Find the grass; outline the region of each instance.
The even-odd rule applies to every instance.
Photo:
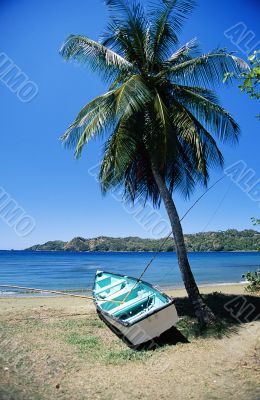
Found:
[[[83,335],[76,332],[71,332],[73,333],[66,334],[64,338],[65,342],[72,345],[76,345],[82,353],[83,352],[87,352],[90,350],[99,348],[101,344],[100,338],[96,336],[88,335]]]
[[[122,365],[131,362],[142,362],[152,356],[152,352],[142,351],[136,351],[132,349],[126,348],[125,344],[113,334],[111,342],[111,338],[108,342],[105,337],[101,334],[100,329],[105,329],[107,333],[107,327],[100,320],[93,318],[86,320],[70,320],[59,322],[56,325],[58,328],[59,335],[65,343],[72,346],[76,351],[76,353],[82,357],[86,357],[102,364]]]
[[[204,300],[210,307],[218,318],[216,323],[206,328],[201,328],[193,314],[193,310],[187,298],[176,298],[176,305],[180,320],[175,328],[174,328],[163,337],[155,348],[163,347],[169,345],[174,345],[179,342],[186,343],[195,339],[201,338],[205,339],[209,338],[220,339],[225,336],[229,336],[236,331],[240,323],[253,321],[257,316],[257,311],[260,307],[260,300],[258,297],[245,295],[239,296],[229,295],[218,292],[216,292],[203,296]],[[109,363],[120,364],[135,361],[144,361],[150,352],[141,351],[137,352],[131,349],[126,349],[124,344],[114,336],[114,341],[106,342],[101,332],[107,327],[96,317],[83,319],[66,320],[58,323],[57,325],[62,331],[61,335],[66,343],[74,346],[82,356],[86,355],[102,363]],[[256,311],[249,315],[243,311],[249,306]]]
[[[54,325],[58,328],[58,336],[67,344],[73,347],[77,354],[84,358],[85,356],[88,360],[92,359],[94,362],[98,362],[102,364],[106,364],[121,365],[130,362],[138,362],[143,361],[150,357],[149,352],[141,351],[137,352],[131,349],[126,348],[124,343],[114,335],[112,337],[108,342],[102,333],[103,329],[107,330],[106,326],[98,319],[92,317],[85,320],[73,319],[64,321],[60,321]]]
[[[66,330],[77,328],[77,329],[84,328],[96,328],[98,329],[105,328],[105,326],[103,322],[96,318],[90,317],[92,318],[87,318],[83,320],[79,319],[71,319],[63,321],[61,321],[58,323],[57,324],[58,327],[61,327]]]
[[[189,341],[200,337],[204,338],[208,338],[212,337],[216,339],[220,339],[224,336],[227,336],[229,333],[237,331],[235,327],[231,327],[224,321],[218,321],[214,324],[204,329],[201,328],[197,321],[193,318],[186,316],[181,318],[176,327]]]
[[[141,351],[138,352],[131,349],[125,349],[121,350],[115,351],[110,351],[106,354],[105,355],[104,359],[106,363],[115,365],[124,363],[123,364],[130,361],[144,361],[148,359],[151,355],[151,352]]]
[[[150,357],[151,353],[144,351],[136,351],[132,349],[125,348],[125,346],[120,339],[113,337],[113,341],[109,343],[103,338],[98,335],[98,331],[95,330],[100,328],[95,325],[88,324],[88,327],[91,326],[96,328],[91,333],[79,328],[85,327],[77,321],[68,321],[70,322],[62,325],[66,325],[67,332],[60,335],[64,342],[69,345],[73,346],[77,353],[82,357],[86,357],[102,364],[110,364],[117,365],[132,362],[144,361]],[[80,331],[73,331],[77,325]],[[96,335],[92,333],[96,331]]]
[[[189,301],[188,298],[176,298],[176,306],[180,320],[176,326],[179,331],[189,340],[196,338],[209,338],[211,337],[220,339],[224,336],[228,336],[232,333],[236,332],[239,325],[243,323],[251,322],[255,320],[259,319],[260,298],[255,296],[243,295],[238,296],[225,294],[220,292],[213,292],[213,293],[202,296],[205,302],[212,310],[217,318],[217,322],[214,324],[206,328],[201,328],[194,316],[193,310]]]

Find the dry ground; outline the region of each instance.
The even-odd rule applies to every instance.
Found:
[[[241,400],[260,400],[259,379],[259,321],[237,324],[230,324],[225,331],[221,332],[222,338],[215,338],[220,334],[196,337],[196,329],[188,331],[193,323],[193,319],[187,319],[185,300],[180,298],[177,303],[178,310],[184,318],[180,326],[184,334],[189,334],[189,343],[162,347],[154,351],[136,352],[127,348],[97,317],[92,302],[73,298],[36,298],[18,298],[0,299],[0,400],[50,400],[55,399],[74,400],[99,399],[106,400],[143,399],[214,400],[218,399]],[[228,293],[227,300],[230,301],[232,292],[236,294],[243,293],[243,286],[218,287],[223,293]],[[206,298],[214,305],[213,300],[217,298],[222,307],[227,295],[214,294]],[[258,299],[248,296],[245,301],[258,305]],[[175,296],[180,297],[185,293],[175,290]],[[204,288],[203,292],[210,293],[213,288]]]

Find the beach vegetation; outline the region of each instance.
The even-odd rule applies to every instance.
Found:
[[[254,217],[251,218],[253,225],[260,225],[260,219],[258,219]]]
[[[248,58],[250,66],[250,71],[245,71],[237,75],[233,72],[229,72],[225,73],[224,78],[224,83],[229,79],[235,78],[240,82],[239,87],[240,91],[248,94],[251,99],[260,100],[260,50],[255,50]],[[260,119],[260,114],[256,117]]]
[[[260,292],[260,268],[259,268],[255,271],[248,271],[247,273],[243,274],[242,278],[244,278],[248,283],[247,287],[244,289],[248,292]],[[260,225],[260,219],[258,219],[254,217],[251,218],[253,225],[256,225],[254,226]],[[259,250],[260,252],[260,247]]]
[[[248,271],[247,273],[243,274],[242,278],[244,278],[248,283],[248,284],[245,289],[248,292],[260,292],[260,268],[259,268],[255,271]]]

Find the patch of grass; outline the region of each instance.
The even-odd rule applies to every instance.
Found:
[[[109,364],[115,364],[113,365],[125,363],[131,361],[144,361],[150,357],[151,353],[150,352],[142,351],[137,351],[130,349],[126,349],[122,350],[114,351],[109,351],[104,357],[104,361]]]
[[[58,323],[58,327],[59,326],[66,329],[69,329],[78,328],[76,329],[89,327],[98,328],[103,328],[106,326],[98,319],[88,318],[83,320],[81,319],[76,319],[66,320]]]
[[[100,320],[98,319],[92,319],[88,321],[88,325],[92,327],[99,328],[106,328],[105,324]]]
[[[83,335],[76,332],[71,332],[73,333],[66,334],[64,337],[66,343],[77,346],[80,351],[82,352],[86,352],[90,350],[97,349],[100,347],[100,340],[101,339],[96,336],[90,335]]]
[[[191,339],[200,337],[205,338],[211,337],[220,339],[224,336],[228,336],[232,333],[236,332],[240,324],[250,322],[259,319],[258,311],[260,307],[260,297],[250,295],[235,295],[218,292],[214,292],[203,296],[202,296],[205,302],[211,309],[217,318],[217,322],[209,327],[202,329],[195,318],[193,309],[187,297],[183,298],[176,298],[175,302],[178,313],[181,318],[176,327],[188,340]],[[253,310],[249,314],[248,309]]]
[[[46,324],[40,318],[34,317],[29,317],[25,319],[24,329],[27,330],[29,327],[29,329],[38,330],[42,329]]]
[[[236,331],[235,327],[231,327],[226,321],[218,321],[214,324],[206,328],[201,328],[197,320],[188,316],[185,316],[180,319],[176,326],[177,329],[189,340],[200,337],[204,338],[208,338],[213,337],[220,340],[223,336],[227,336],[232,331]]]
[[[69,320],[59,321],[57,324],[58,327],[62,327],[62,329],[67,329],[69,330],[75,328],[81,328],[86,327],[87,324],[85,320],[77,319],[67,319]]]

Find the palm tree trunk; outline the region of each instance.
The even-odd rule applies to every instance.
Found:
[[[175,243],[178,261],[184,284],[190,300],[193,306],[195,314],[201,326],[204,326],[215,321],[216,319],[213,313],[210,309],[204,302],[201,296],[193,275],[188,259],[187,252],[184,240],[183,232],[178,213],[171,195],[166,185],[157,168],[153,166],[152,169],[154,178],[159,190],[170,220]]]

